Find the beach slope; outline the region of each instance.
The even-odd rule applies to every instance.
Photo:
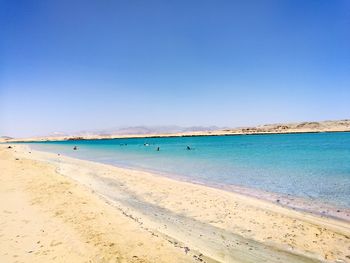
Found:
[[[17,145],[10,149],[1,144],[0,151],[1,182],[0,187],[1,203],[0,262],[63,262],[69,259],[70,262],[339,262],[350,262],[350,226],[349,222],[322,217],[290,209],[265,201],[239,194],[185,182],[178,181],[144,172],[132,170],[40,152],[32,151],[27,146]]]
[[[0,233],[0,263],[21,262],[127,262],[193,262],[192,258],[186,255],[183,249],[175,247],[165,240],[158,238],[151,233],[139,227],[139,224],[127,217],[86,188],[68,178],[62,176],[55,171],[56,167],[30,159],[19,157],[19,151],[10,149],[0,146]]]

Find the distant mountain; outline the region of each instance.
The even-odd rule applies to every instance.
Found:
[[[169,125],[167,126],[141,126],[123,127],[119,128],[109,129],[90,131],[84,131],[74,134],[78,136],[95,135],[105,136],[114,135],[136,135],[159,134],[167,134],[187,132],[204,131],[211,131],[221,129],[216,126],[198,126],[184,127],[173,125]]]
[[[14,138],[7,136],[0,136],[0,139],[9,140]]]
[[[50,136],[66,136],[69,134],[62,132],[54,132],[49,135]]]
[[[138,126],[89,131],[83,131],[71,134],[55,133],[50,136],[26,138],[11,140],[11,138],[6,136],[1,136],[0,141],[32,141],[65,140],[94,139],[105,139],[129,137],[145,137],[156,136],[160,137],[167,136],[194,136],[217,135],[228,135],[251,134],[265,134],[288,133],[299,133],[322,132],[350,132],[350,119],[343,119],[345,120],[329,121],[315,121],[307,122],[285,123],[281,123],[261,125],[252,127],[226,128],[214,126],[198,126],[184,127],[172,125],[166,126]]]

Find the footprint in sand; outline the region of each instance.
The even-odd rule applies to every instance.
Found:
[[[54,241],[51,241],[50,245],[51,247],[60,245],[63,243],[58,241],[52,240]]]

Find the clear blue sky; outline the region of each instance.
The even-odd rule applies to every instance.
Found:
[[[19,136],[42,135],[57,131],[64,132],[137,125],[164,125],[173,124],[185,126],[200,125],[240,126],[275,122],[350,118],[350,1],[308,0],[243,1],[204,0],[138,1],[86,0],[76,1],[52,0],[32,1],[0,0],[0,135]]]

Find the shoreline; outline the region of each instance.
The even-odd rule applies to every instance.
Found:
[[[317,216],[329,218],[343,221],[350,224],[350,207],[348,207],[328,202],[324,202],[319,200],[292,195],[274,192],[270,192],[265,190],[241,185],[228,184],[228,185],[210,182],[203,182],[195,180],[179,175],[171,173],[162,172],[155,170],[137,167],[117,165],[113,164],[93,161],[81,158],[78,158],[62,155],[67,157],[101,164],[109,165],[120,169],[131,170],[135,172],[142,172],[154,175],[155,176],[168,178],[172,180],[193,184],[229,192],[253,198],[253,199],[262,200],[289,209],[301,212],[309,213]],[[48,152],[42,151],[44,153]]]
[[[142,172],[154,175],[155,176],[168,178],[172,180],[194,184],[229,192],[250,197],[256,199],[261,199],[267,202],[289,209],[301,212],[309,213],[313,215],[339,220],[350,223],[350,207],[320,200],[314,199],[282,193],[272,192],[247,186],[230,184],[222,184],[211,182],[204,182],[192,179],[176,174],[163,172],[151,169],[130,166],[126,165],[114,164],[107,162],[98,162],[87,159],[75,157],[71,157],[67,155],[61,155],[69,158],[101,164],[136,172]],[[57,153],[31,149],[31,151],[41,152],[41,153],[46,154],[46,153],[55,155]],[[30,147],[30,145],[23,144],[28,147]]]
[[[247,196],[201,185],[179,181],[145,172],[120,168],[109,165],[41,152],[34,151],[15,146],[15,155],[19,160],[26,159],[31,160],[55,167],[56,173],[83,186],[95,195],[100,195],[131,220],[138,223],[141,228],[149,230],[155,235],[171,244],[181,244],[182,249],[193,251],[192,259],[201,255],[206,257],[205,263],[211,260],[222,262],[254,262],[258,259],[265,259],[271,262],[334,262],[338,260],[349,263],[350,227],[348,222],[317,216],[283,207],[272,203]]]

